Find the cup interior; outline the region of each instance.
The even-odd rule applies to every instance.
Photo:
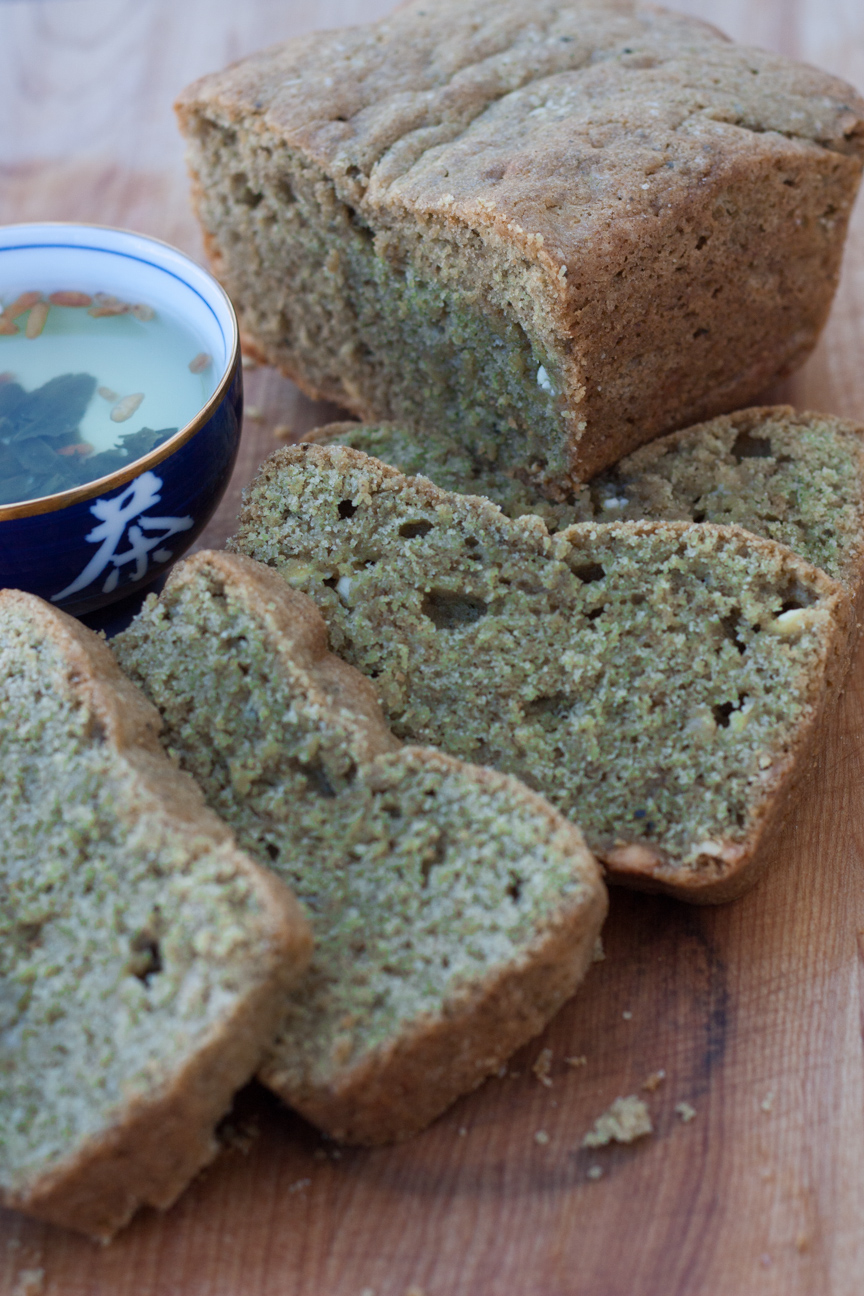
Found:
[[[231,362],[236,343],[237,329],[233,312],[223,290],[207,272],[170,246],[134,233],[100,227],[39,224],[0,227],[0,297],[7,301],[28,290],[48,293],[61,289],[75,289],[93,294],[101,292],[134,302],[143,302],[184,322],[201,339],[212,358],[217,388]]]

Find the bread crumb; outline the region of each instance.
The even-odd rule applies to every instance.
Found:
[[[552,1048],[544,1048],[539,1054],[532,1067],[532,1071],[539,1082],[548,1087],[552,1086],[553,1082],[550,1075],[553,1053]]]
[[[697,1113],[695,1108],[684,1100],[675,1105],[675,1111],[679,1116],[682,1122],[686,1124],[693,1120]]]
[[[800,1253],[805,1252],[809,1249],[810,1239],[806,1234],[801,1233],[796,1237],[795,1244],[796,1250]]]
[[[260,407],[253,405],[248,405],[245,409],[245,413],[247,417],[253,420],[259,420],[262,416],[262,411]]]
[[[624,1010],[622,1013],[622,1018],[627,1021],[632,1020],[633,1015],[632,1011],[628,1010]]]
[[[458,1134],[461,1138],[467,1136],[467,1132],[468,1132],[466,1127],[460,1127],[458,1130]]]
[[[656,1091],[659,1086],[666,1078],[666,1070],[661,1068],[649,1074],[646,1078],[642,1085],[642,1089],[652,1092]]]
[[[289,424],[277,424],[273,429],[273,435],[275,439],[286,442],[292,440],[295,435],[294,430]]]
[[[603,1170],[601,1166],[595,1164],[588,1169],[586,1177],[591,1180],[597,1180],[601,1178],[603,1174]]]
[[[243,354],[241,358],[242,369],[249,370],[256,369],[258,365],[257,361],[250,355]]]
[[[289,1185],[287,1190],[289,1194],[291,1194],[305,1190],[312,1182],[311,1178],[306,1177],[298,1180]]]
[[[606,957],[603,945],[602,939],[599,935],[595,941],[592,954],[592,962],[597,962],[604,961]]]
[[[609,1108],[595,1121],[593,1129],[584,1136],[581,1146],[592,1148],[605,1146],[611,1142],[630,1143],[654,1131],[647,1108],[643,1100],[634,1095],[616,1098]]]
[[[564,1058],[565,1062],[570,1067],[575,1068],[587,1065],[587,1055],[579,1055]]]
[[[550,1141],[550,1135],[546,1131],[541,1129],[536,1132],[534,1136],[534,1139],[537,1144],[543,1146],[547,1145]]]
[[[763,1112],[770,1113],[773,1109],[774,1099],[774,1095],[773,1091],[769,1091],[762,1100],[760,1104],[760,1107]]]
[[[16,1284],[11,1296],[39,1296],[43,1289],[45,1271],[41,1268],[34,1268],[20,1271],[16,1280]]]

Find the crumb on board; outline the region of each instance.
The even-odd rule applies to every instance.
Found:
[[[289,1194],[292,1194],[303,1191],[312,1184],[311,1178],[302,1178],[290,1184],[287,1190]]]
[[[594,1148],[608,1145],[612,1141],[623,1143],[630,1143],[653,1132],[653,1128],[648,1110],[643,1100],[633,1094],[623,1098],[616,1098],[609,1108],[595,1121],[593,1129],[586,1133],[582,1141],[582,1147]]]
[[[542,1146],[548,1145],[550,1141],[550,1136],[547,1131],[542,1129],[535,1132],[534,1137],[535,1142],[539,1145]]]
[[[660,1085],[666,1078],[666,1073],[665,1069],[661,1068],[650,1073],[646,1078],[641,1087],[645,1090],[652,1092],[656,1091]]]
[[[293,427],[287,424],[281,423],[273,427],[273,436],[277,441],[287,442],[291,441],[295,435]]]
[[[585,1174],[587,1178],[595,1181],[600,1179],[603,1174],[603,1168],[598,1165],[592,1165]]]
[[[763,1112],[769,1113],[773,1110],[774,1098],[775,1096],[773,1091],[768,1091],[760,1103],[760,1107]]]
[[[248,418],[256,421],[262,417],[262,412],[261,408],[255,405],[248,405],[245,409],[245,413]]]
[[[551,1087],[553,1083],[550,1073],[552,1064],[553,1052],[551,1048],[544,1048],[538,1055],[532,1067],[533,1073],[539,1082],[548,1087]]]
[[[632,1020],[633,1014],[631,1010],[624,1010],[622,1013],[622,1018],[627,1021]]]
[[[19,1271],[11,1296],[38,1296],[43,1290],[45,1273],[43,1268],[32,1268]]]
[[[696,1116],[696,1110],[692,1105],[685,1101],[681,1101],[675,1105],[675,1112],[685,1124],[691,1122]]]
[[[573,1069],[587,1065],[587,1055],[574,1055],[564,1059],[566,1064]]]
[[[606,957],[601,937],[598,935],[595,941],[592,954],[592,961],[593,963],[604,961]]]

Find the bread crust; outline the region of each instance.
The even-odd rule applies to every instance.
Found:
[[[168,1208],[196,1173],[219,1151],[213,1128],[230,1103],[233,1093],[252,1075],[277,1023],[285,990],[300,977],[311,955],[311,933],[302,909],[287,887],[236,848],[231,830],[203,803],[203,796],[192,779],[178,771],[163,754],[157,737],[162,723],[157,711],[122,673],[105,643],[79,622],[28,593],[0,590],[0,619],[9,611],[24,615],[43,637],[51,640],[68,665],[67,688],[84,702],[114,753],[134,769],[144,805],[182,831],[208,838],[214,847],[220,847],[233,871],[248,881],[260,902],[260,957],[245,993],[240,993],[197,1050],[153,1084],[151,1095],[131,1101],[118,1121],[15,1191],[0,1189],[3,1204],[106,1242],[129,1220],[140,1204]]]

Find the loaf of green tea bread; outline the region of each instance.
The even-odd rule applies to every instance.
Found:
[[[423,475],[445,490],[487,497],[511,517],[537,513],[551,532],[581,521],[685,520],[736,525],[789,546],[800,556],[856,591],[864,574],[864,428],[832,416],[780,407],[749,408],[664,437],[638,450],[588,483],[575,488],[569,501],[554,503],[517,477],[500,473],[492,462],[473,459],[455,443],[448,446],[392,424],[335,423],[311,432],[302,439],[320,444],[345,444],[382,460],[406,475]]]
[[[582,980],[606,911],[605,887],[578,830],[518,781],[424,748],[401,747],[384,722],[368,680],[327,651],[327,629],[314,604],[266,568],[240,556],[205,551],[176,567],[160,600],[150,599],[130,628],[113,642],[120,661],[156,703],[164,716],[163,738],[173,758],[196,776],[211,806],[233,826],[242,845],[286,879],[308,907],[316,942],[310,971],[285,1002],[284,1019],[261,1075],[264,1082],[313,1122],[343,1142],[379,1143],[405,1137],[426,1125],[460,1094],[476,1086],[543,1026]]]
[[[460,757],[516,774],[574,820],[615,879],[701,901],[720,901],[745,889],[756,876],[759,846],[776,821],[797,765],[800,769],[829,696],[835,694],[846,667],[850,640],[849,598],[843,587],[781,546],[733,527],[671,522],[579,524],[550,537],[539,517],[508,518],[488,501],[441,491],[423,478],[409,478],[356,450],[307,444],[280,450],[266,461],[248,493],[233,548],[258,558],[315,599],[329,624],[332,649],[369,676],[395,733],[409,741],[431,743]]]
[[[365,419],[390,419],[533,478],[552,495],[584,481],[656,435],[746,404],[808,355],[828,314],[864,150],[864,104],[848,84],[774,54],[736,45],[699,20],[626,0],[415,0],[374,24],[308,35],[264,51],[191,86],[178,102],[198,210],[212,262],[236,303],[247,338],[312,394],[331,399]]]
[[[217,1150],[213,1130],[236,1089],[253,1074],[273,1033],[287,989],[305,970],[312,944],[308,925],[289,889],[238,850],[232,833],[205,805],[191,778],[175,769],[159,747],[159,714],[121,674],[106,645],[85,627],[31,595],[5,590],[0,599],[0,1203],[106,1241],[142,1203],[166,1208]]]

